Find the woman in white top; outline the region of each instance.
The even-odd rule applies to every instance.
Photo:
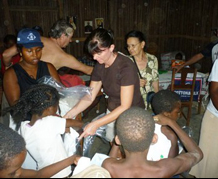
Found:
[[[210,100],[209,104],[208,104],[206,112],[202,121],[200,136],[199,146],[202,150],[204,154],[204,158],[200,163],[193,167],[193,169],[189,172],[197,178],[217,178],[218,176],[217,167],[218,169],[218,154],[217,152],[218,148],[218,144],[217,140],[218,130],[217,131],[218,125],[218,61],[217,59],[214,63],[210,76],[208,80],[210,83],[210,91],[209,89],[211,99]]]

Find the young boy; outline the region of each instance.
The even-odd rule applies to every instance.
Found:
[[[169,118],[162,115],[155,116],[157,123],[163,125],[167,125],[172,128],[181,140],[183,144],[186,148],[188,152],[184,154],[181,154],[174,158],[170,158],[164,159],[157,161],[148,161],[147,158],[148,150],[155,134],[154,133],[155,123],[153,117],[146,111],[137,107],[132,107],[121,114],[117,121],[116,125],[117,135],[115,139],[117,144],[122,144],[127,158],[119,160],[112,158],[106,159],[103,163],[103,167],[109,171],[112,178],[138,178],[144,177],[142,178],[154,177],[159,178],[170,177],[188,170],[197,163],[203,158],[203,154],[199,147],[195,143],[192,139],[188,137],[186,133],[181,129],[177,123]]]
[[[156,142],[157,143],[152,144],[150,147],[147,159],[149,160],[156,161],[165,158],[173,158],[177,156],[179,152],[178,143],[178,139],[174,131],[167,126],[162,126],[158,124],[155,124],[155,133],[157,134],[158,138]],[[162,90],[157,93],[154,96],[151,103],[153,111],[155,115],[163,114],[165,116],[170,118],[175,121],[179,118],[181,110],[181,103],[179,95],[174,92],[167,90]]]
[[[24,139],[17,133],[16,132],[0,123],[0,174],[0,178],[48,178],[54,175],[60,171],[74,163],[76,164],[80,157],[75,156],[75,155],[68,158],[59,162],[44,168],[38,171],[23,169],[21,167],[25,159],[27,151],[26,152],[25,144],[26,146]]]

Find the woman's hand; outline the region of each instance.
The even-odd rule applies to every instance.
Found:
[[[140,79],[140,87],[145,87],[147,83],[147,80],[145,79]]]
[[[84,129],[84,131],[80,136],[78,140],[80,141],[83,137],[87,138],[86,137],[95,135],[98,128],[99,128],[95,122],[93,122],[89,123]]]

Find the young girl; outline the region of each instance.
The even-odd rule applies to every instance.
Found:
[[[18,102],[13,106],[6,109],[7,112],[10,112],[19,130],[19,132],[24,138],[26,142],[26,147],[30,155],[33,157],[37,164],[37,169],[43,168],[49,165],[64,159],[68,157],[66,149],[63,141],[61,135],[70,130],[70,127],[77,127],[81,128],[83,124],[81,121],[74,120],[70,119],[65,119],[57,116],[56,113],[58,109],[59,103],[59,95],[57,90],[51,86],[38,84],[32,87],[23,94]],[[54,177],[67,177],[71,172],[71,168],[69,167],[56,174]],[[26,117],[29,112],[32,116],[31,121],[27,121],[21,122]],[[71,139],[74,141],[78,135]],[[75,146],[72,146],[72,150],[75,150]],[[72,128],[70,131],[76,133]]]
[[[80,158],[79,156],[74,155],[66,159],[59,162],[46,167],[42,169],[37,171],[35,170],[30,170],[24,169],[21,167],[23,162],[24,162],[26,155],[27,152],[25,146],[26,144],[22,136],[21,136],[16,132],[11,129],[0,123],[0,149],[1,153],[0,158],[0,178],[49,178],[71,164],[77,164],[77,163]]]

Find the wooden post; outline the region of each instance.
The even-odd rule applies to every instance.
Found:
[[[10,34],[15,34],[15,30],[13,24],[13,22],[11,18],[10,13],[8,2],[7,0],[3,0],[3,6],[5,18],[4,20],[4,24],[7,28],[7,33]]]
[[[59,7],[59,18],[63,18],[64,17],[63,12],[63,0],[57,0]]]

